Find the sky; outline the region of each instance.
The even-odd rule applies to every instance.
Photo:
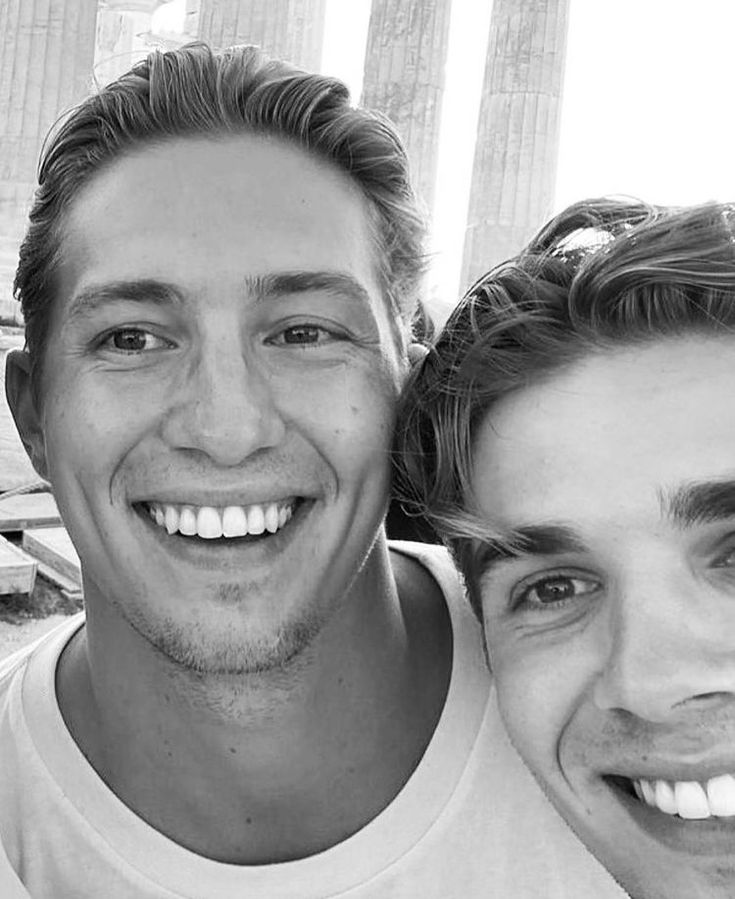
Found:
[[[605,194],[626,194],[656,203],[683,205],[711,200],[735,201],[735,118],[732,113],[733,41],[735,34],[735,0],[571,0],[562,104],[558,172],[553,213],[578,199]],[[462,248],[492,0],[453,0],[431,246],[432,266],[429,278],[430,292],[449,308],[458,297]],[[327,0],[322,71],[344,79],[358,100],[371,0]],[[157,11],[155,25],[177,31],[183,22],[184,0],[174,0]]]

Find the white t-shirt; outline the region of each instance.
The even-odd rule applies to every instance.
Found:
[[[392,548],[418,559],[428,568],[443,591],[450,613],[454,638],[453,670],[445,707],[433,737],[417,769],[392,803],[362,830],[328,850],[302,860],[259,866],[229,865],[198,856],[155,831],[117,798],[90,766],[65,727],[55,696],[55,670],[63,647],[84,621],[77,615],[34,645],[0,664],[0,896],[4,899],[213,899],[317,899],[340,896],[352,899],[467,899],[486,896],[501,899],[621,899],[625,894],[575,837],[547,801],[504,736],[484,659],[479,629],[467,605],[454,570],[445,552],[437,547],[394,542]]]

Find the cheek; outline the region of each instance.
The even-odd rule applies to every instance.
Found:
[[[389,378],[365,372],[358,373],[345,366],[334,369],[329,379],[321,379],[316,383],[302,382],[298,390],[288,389],[281,391],[279,404],[284,416],[321,441],[328,439],[331,443],[325,446],[325,450],[341,447],[355,456],[388,451],[392,438],[398,391],[396,386]]]
[[[556,670],[546,654],[529,652],[527,648],[500,637],[488,641],[489,654],[496,685],[500,710],[511,740],[519,753],[535,772],[542,773],[555,763],[557,748],[570,718],[573,702],[574,686],[561,672]]]

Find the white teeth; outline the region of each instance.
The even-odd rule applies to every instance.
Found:
[[[706,793],[700,784],[696,782],[677,782],[674,789],[678,813],[680,817],[687,819],[701,819],[709,817],[710,813]]]
[[[197,514],[197,533],[201,538],[208,539],[216,539],[222,536],[222,521],[218,512],[215,508],[205,506],[200,508]]]
[[[148,503],[148,515],[159,526],[165,528],[169,534],[179,533],[185,536],[198,536],[204,539],[230,538],[263,534],[266,530],[271,534],[275,533],[289,521],[293,514],[292,504],[283,505],[275,502],[266,504],[254,504],[248,507],[236,506],[228,506],[223,509],[207,506],[198,507],[190,505],[177,506],[169,504]]]
[[[668,782],[659,779],[655,784],[655,799],[657,807],[668,814],[675,815],[677,810],[675,795],[673,788]]]
[[[640,786],[643,794],[644,800],[649,806],[656,806],[655,797],[655,791],[650,782],[646,780],[640,780]]]
[[[720,817],[729,817],[735,815],[735,779],[732,775],[726,774],[711,778],[707,782],[706,789],[709,806],[711,814]]]
[[[259,505],[254,505],[249,507],[247,516],[248,520],[248,533],[254,535],[262,534],[265,529],[265,519],[262,507]]]
[[[222,517],[222,532],[225,537],[239,537],[247,535],[247,517],[243,509],[238,506],[229,506],[224,509]]]
[[[192,506],[182,506],[179,517],[179,532],[184,535],[189,536],[195,535],[197,531],[197,517]]]
[[[274,534],[278,529],[279,510],[276,504],[270,503],[265,511],[264,516],[265,529]]]
[[[728,774],[712,777],[704,784],[694,781],[674,781],[638,779],[633,781],[634,792],[648,805],[670,815],[677,815],[682,818],[692,820],[714,817],[728,817],[735,816],[735,777]]]
[[[164,508],[164,514],[165,526],[169,534],[173,534],[178,530],[179,522],[179,514],[175,507],[167,504]]]

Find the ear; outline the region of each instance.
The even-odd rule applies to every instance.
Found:
[[[7,354],[5,373],[5,388],[7,401],[23,444],[36,472],[44,479],[48,479],[44,435],[36,403],[31,385],[31,362],[28,353],[22,350],[14,350]]]
[[[410,367],[413,368],[423,360],[429,352],[429,348],[423,344],[414,342],[408,344],[407,355]]]

